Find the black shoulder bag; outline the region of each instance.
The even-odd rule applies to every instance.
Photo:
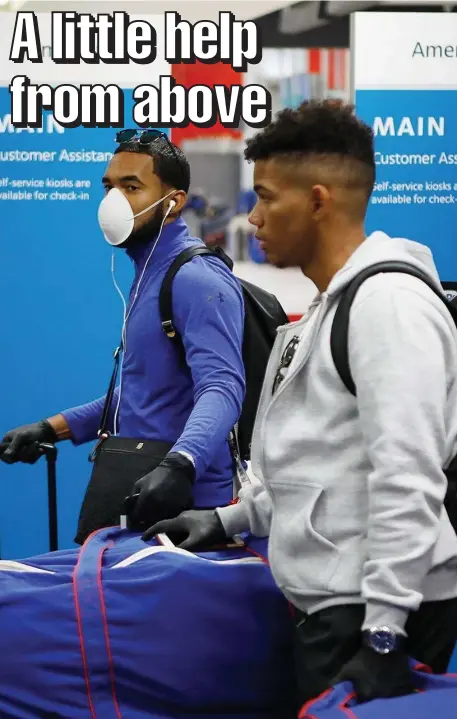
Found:
[[[114,354],[114,367],[105,401],[98,433],[98,441],[89,458],[94,465],[79,515],[77,533],[74,541],[81,545],[92,532],[102,528],[119,525],[121,515],[124,513],[124,499],[131,494],[135,482],[156,468],[172,448],[172,443],[141,439],[125,438],[112,435],[107,426],[119,369],[121,347],[117,347]]]

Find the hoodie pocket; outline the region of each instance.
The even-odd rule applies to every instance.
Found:
[[[319,485],[300,482],[274,482],[270,486],[274,497],[274,507],[269,544],[269,556],[272,572],[279,587],[295,591],[299,596],[315,596],[329,593],[329,584],[337,568],[339,561],[339,553],[337,547],[317,531],[315,527],[325,490]]]

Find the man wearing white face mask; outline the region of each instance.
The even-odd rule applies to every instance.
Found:
[[[164,443],[170,448],[160,465],[137,481],[132,492],[136,499],[131,516],[132,523],[151,522],[178,514],[185,509],[214,507],[229,503],[233,495],[233,464],[227,439],[240,414],[245,388],[245,377],[242,356],[244,309],[240,285],[227,266],[218,257],[195,257],[181,268],[173,283],[173,310],[174,322],[184,345],[186,363],[181,361],[175,346],[163,332],[159,311],[158,296],[165,273],[182,250],[204,244],[191,236],[180,214],[185,205],[190,182],[190,167],[183,153],[160,131],[147,131],[141,134],[128,130],[118,133],[119,144],[103,178],[106,195],[99,208],[99,222],[107,242],[117,248],[125,249],[134,264],[135,276],[124,316],[123,339],[124,352],[119,383],[114,393],[108,416],[109,433],[122,437]],[[77,445],[96,439],[104,406],[104,398],[64,411],[46,420],[8,432],[2,440],[3,460],[9,463],[18,461],[35,462],[38,456],[37,443],[69,439]]]

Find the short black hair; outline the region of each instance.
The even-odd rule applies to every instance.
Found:
[[[120,144],[114,153],[129,152],[140,154],[146,154],[153,158],[154,162],[154,172],[163,183],[178,190],[182,190],[188,194],[191,178],[190,165],[183,152],[175,145],[162,136],[150,143],[144,144],[137,141],[132,141]]]
[[[375,179],[374,136],[372,128],[356,117],[353,106],[337,100],[305,101],[296,109],[285,109],[277,113],[275,120],[246,142],[245,159],[249,162],[281,157],[299,160],[312,156],[317,158],[342,160],[356,165],[360,172],[351,173],[353,179],[358,176],[358,184],[365,189],[368,198],[371,194]]]

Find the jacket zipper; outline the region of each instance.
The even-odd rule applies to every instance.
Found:
[[[266,417],[272,406],[284,390],[292,381],[308,360],[314,347],[317,336],[320,329],[328,307],[328,299],[326,295],[322,295],[320,303],[320,307],[317,310],[318,314],[316,319],[316,323],[312,331],[312,335],[309,339],[309,345],[306,353],[299,363],[295,367],[293,372],[289,372],[284,380],[276,392],[271,398],[264,411],[262,420],[259,427],[256,425],[254,429],[255,433],[255,440],[258,440],[259,452],[258,463],[264,483],[271,496],[271,489],[266,479],[265,468],[265,450],[264,433]]]

